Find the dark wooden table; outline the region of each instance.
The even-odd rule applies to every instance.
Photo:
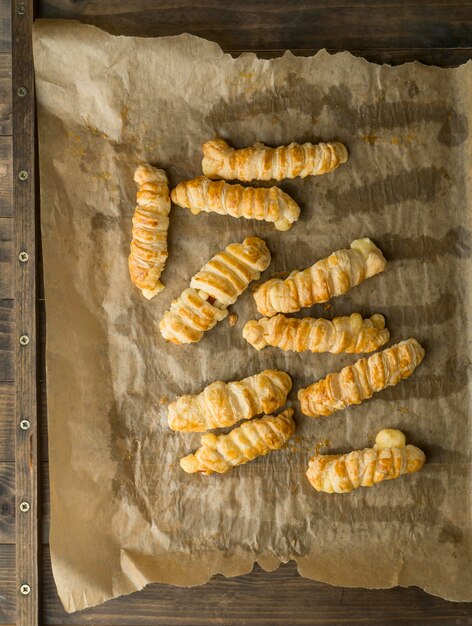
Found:
[[[251,574],[228,580],[218,576],[203,587],[188,590],[153,584],[143,591],[68,617],[58,599],[51,573],[48,548],[47,407],[44,377],[44,305],[39,254],[22,265],[17,258],[24,244],[34,247],[38,212],[35,202],[32,100],[17,90],[27,81],[32,87],[29,37],[32,9],[27,0],[0,0],[0,624],[91,624],[133,626],[141,624],[164,625],[300,626],[350,624],[436,624],[445,625],[472,624],[472,604],[447,602],[428,595],[418,588],[381,590],[342,589],[300,578],[293,563],[282,566],[274,573],[266,573],[257,566]],[[229,1],[203,0],[199,2],[138,0],[42,0],[34,8],[37,17],[79,19],[99,26],[113,33],[144,36],[171,35],[186,31],[218,42],[225,51],[235,54],[249,50],[265,57],[281,55],[286,48],[304,56],[324,47],[331,51],[347,49],[374,62],[399,63],[416,60],[442,66],[455,66],[472,58],[472,5],[470,0],[415,2],[396,0]],[[36,315],[38,322],[37,341],[33,326],[29,331],[32,340],[23,353],[18,341]],[[31,435],[26,436],[18,424],[26,409],[30,409]],[[37,469],[40,476],[40,515],[36,514],[35,478]],[[31,578],[31,593],[22,595],[19,588],[25,575]],[[39,558],[36,559],[34,528],[39,516]],[[17,506],[28,496],[32,501],[30,512],[21,512]],[[35,458],[36,420],[38,425],[40,462],[38,467]],[[18,172],[29,166],[31,173],[29,181],[19,181]],[[13,17],[13,90],[12,85],[11,10]],[[34,568],[39,567],[39,589]],[[12,125],[12,100],[16,121]],[[39,408],[36,416],[36,388]],[[39,598],[39,616],[35,615]]]

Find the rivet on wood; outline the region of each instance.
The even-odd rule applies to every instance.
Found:
[[[25,170],[21,170],[18,175],[18,177],[21,181],[25,181],[28,179],[29,175],[27,171]]]
[[[23,430],[28,430],[30,427],[30,421],[27,419],[22,419],[20,422],[20,428]]]
[[[19,257],[20,262],[24,263],[28,261],[29,257],[28,253],[25,251],[21,251],[19,254],[18,259]]]
[[[30,341],[30,338],[26,335],[22,335],[19,340],[21,345],[24,346],[28,345]]]
[[[23,595],[29,595],[31,591],[31,589],[29,585],[25,583],[21,585],[20,589],[20,593]]]
[[[24,15],[25,13],[25,4],[23,3],[19,3],[17,6],[17,13],[20,15]]]
[[[19,97],[24,97],[27,95],[28,91],[26,87],[22,86],[20,86],[17,92]]]
[[[26,501],[22,501],[19,506],[20,510],[23,512],[28,512],[30,509],[30,504]]]

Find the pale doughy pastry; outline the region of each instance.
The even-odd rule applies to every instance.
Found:
[[[316,455],[311,458],[306,475],[312,486],[318,491],[329,493],[348,493],[362,486],[370,487],[382,481],[394,479],[406,474],[419,471],[425,463],[425,455],[423,451],[412,445],[406,445],[405,435],[400,431],[393,429],[384,429],[377,434],[375,447],[352,451],[348,454],[328,455]]]
[[[248,182],[255,180],[278,180],[324,174],[334,170],[348,159],[347,148],[341,143],[323,143],[315,144],[307,143],[301,144],[293,143],[275,148],[271,148],[261,143],[257,143],[250,147],[235,150],[222,139],[214,139],[203,144],[203,151],[204,157],[202,163],[203,173],[210,178],[235,179]]]
[[[368,238],[353,241],[349,250],[345,249],[334,252],[328,257],[320,260],[310,267],[304,270],[294,270],[285,280],[277,278],[271,279],[261,285],[254,294],[257,307],[260,314],[270,317],[278,312],[285,313],[296,312],[302,308],[311,306],[316,303],[322,303],[345,293],[351,288],[360,284],[366,279],[383,271],[386,266],[386,261],[380,249]]]
[[[318,318],[292,318],[279,314],[271,318],[266,317],[256,320],[249,320],[243,328],[243,337],[258,350],[268,346],[278,347],[286,351],[309,351],[317,353],[323,352],[340,353],[366,353],[375,351],[389,340],[389,331],[385,327],[385,320],[382,315],[376,314],[365,320],[358,312],[349,316],[337,317],[332,320]]]
[[[292,418],[293,409],[288,409],[276,416],[270,415],[245,422],[226,435],[204,434],[201,439],[201,446],[196,452],[181,459],[180,464],[183,470],[188,473],[198,472],[209,475],[215,472],[220,473],[225,473],[235,466],[244,464],[273,450],[280,449],[293,434],[295,430],[295,424]]]
[[[271,259],[269,251],[264,241],[256,237],[248,237],[241,243],[232,243],[223,251],[217,254],[191,279],[190,288],[184,290],[180,296],[172,303],[170,309],[164,315],[159,325],[162,336],[173,343],[180,344],[198,342],[202,337],[204,332],[214,327],[217,322],[225,318],[228,313],[227,307],[235,302],[251,281],[259,279],[260,273],[268,267]]]
[[[213,212],[238,218],[261,220],[274,223],[276,229],[283,231],[290,229],[293,223],[298,220],[300,209],[297,203],[287,194],[277,187],[265,188],[246,187],[236,184],[230,184],[223,181],[216,182],[202,176],[195,179],[181,182],[172,190],[171,197],[172,201],[182,207],[190,209],[193,214],[198,214],[202,211]]]
[[[292,384],[290,376],[283,371],[273,370],[266,370],[260,373],[241,380],[227,383],[217,381],[209,385],[199,395],[183,395],[169,405],[168,410],[168,424],[174,430],[192,432],[200,432],[215,428],[231,426],[241,419],[249,419],[261,413],[271,413],[284,405]]]
[[[423,359],[425,353],[423,348],[415,339],[411,338],[374,354],[367,358],[363,358],[335,373],[331,373],[325,378],[308,386],[298,392],[298,398],[301,404],[301,409],[304,414],[313,417],[326,416],[352,405],[356,405],[367,399],[371,398],[374,393],[382,390],[389,386],[394,386],[411,375]]]
[[[165,172],[145,163],[137,168],[134,175],[134,180],[138,183],[137,204],[133,218],[132,239],[130,247],[131,251],[128,260],[129,270],[132,282],[140,289],[146,298],[151,299],[166,287],[159,280],[168,256],[167,241],[167,234],[169,222],[170,200],[168,182]]]

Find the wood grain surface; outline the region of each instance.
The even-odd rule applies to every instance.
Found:
[[[236,54],[251,50],[266,58],[281,55],[287,48],[300,55],[312,54],[324,46],[331,51],[347,49],[372,61],[395,64],[414,60],[446,67],[459,65],[472,57],[472,10],[470,1],[439,1],[417,2],[378,0],[268,1],[264,0],[223,2],[216,0],[183,1],[127,0],[41,0],[36,7],[37,15],[43,17],[80,19],[115,33],[143,36],[171,35],[188,32],[216,41],[226,51]],[[363,624],[382,626],[397,624],[418,625],[437,624],[442,626],[472,624],[472,604],[452,603],[428,595],[418,588],[382,590],[341,589],[299,577],[292,562],[269,574],[256,566],[251,574],[233,579],[217,576],[204,587],[185,589],[162,585],[152,585],[140,592],[73,615],[67,615],[61,607],[52,578],[47,540],[49,524],[47,469],[47,407],[44,360],[44,303],[40,298],[37,302],[39,326],[39,439],[43,462],[41,468],[42,529],[43,552],[41,558],[41,626],[89,624],[135,626],[141,624],[173,626],[209,626],[218,624],[236,626],[301,626]],[[15,420],[17,384],[14,273],[13,233],[12,116],[10,4],[5,0],[0,3],[0,625],[18,624],[17,602],[21,601],[17,590],[15,552],[16,489],[15,472]]]
[[[38,436],[37,405],[38,373],[37,265],[38,211],[36,191],[37,169],[35,102],[32,39],[33,12],[34,6],[32,2],[15,0],[12,4],[12,99],[13,121],[12,164],[14,221],[13,228],[12,262],[13,268],[14,320],[13,349],[15,372],[15,409],[13,415],[15,431],[16,590],[16,620],[20,626],[38,626],[41,621],[39,613],[39,544],[38,513],[40,509],[38,487]],[[19,258],[24,255],[24,262]]]

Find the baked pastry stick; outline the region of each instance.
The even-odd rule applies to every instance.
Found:
[[[284,405],[292,384],[290,376],[283,371],[273,370],[266,370],[242,380],[227,383],[217,381],[209,385],[199,395],[183,395],[169,405],[168,410],[168,424],[175,431],[200,432],[215,428],[232,426],[241,419],[249,419],[261,413],[271,413]]]
[[[233,243],[227,246],[225,250],[217,254],[191,279],[190,288],[184,290],[180,296],[172,302],[170,309],[164,315],[159,325],[162,336],[166,339],[177,344],[191,343],[199,341],[205,332],[213,327],[228,314],[227,307],[235,302],[251,281],[259,279],[260,273],[268,267],[271,257],[265,242],[256,237],[248,237],[241,243]]]
[[[295,424],[292,418],[294,409],[288,409],[276,416],[270,415],[245,422],[225,435],[206,434],[201,437],[201,446],[196,452],[181,459],[180,464],[183,470],[188,473],[199,472],[206,475],[214,473],[225,473],[235,466],[244,464],[259,456],[265,455],[271,451],[280,449],[293,434],[295,430]]]
[[[360,487],[370,487],[382,481],[394,479],[406,474],[419,471],[425,463],[425,455],[423,451],[412,445],[406,445],[405,435],[399,430],[391,429],[384,429],[378,433],[374,447],[353,451],[347,454],[339,455],[316,455],[311,458],[306,475],[312,486],[318,491],[329,493],[348,493]]]
[[[237,179],[242,181],[265,180],[278,180],[324,174],[334,170],[348,159],[347,148],[341,143],[323,143],[315,144],[307,143],[301,144],[293,143],[275,148],[271,148],[261,143],[256,143],[250,147],[234,150],[224,139],[215,139],[203,144],[203,154],[202,169],[204,174],[210,178]]]
[[[330,373],[326,378],[314,383],[298,392],[298,398],[301,404],[301,409],[304,414],[312,417],[327,416],[338,410],[342,410],[351,405],[356,405],[371,397],[376,392],[397,384],[402,380],[408,378],[422,361],[425,353],[421,345],[414,339],[409,339],[372,355],[367,358],[363,358],[335,373]]]
[[[132,230],[131,253],[128,260],[129,270],[132,282],[139,288],[147,299],[151,299],[166,287],[159,280],[168,255],[167,244],[167,233],[169,222],[168,214],[171,208],[168,183],[165,172],[150,165],[144,164],[137,167],[134,175],[134,179],[140,187],[137,193],[137,206],[134,213]]]
[[[301,271],[295,270],[285,279],[273,278],[262,284],[255,292],[254,296],[259,313],[270,318],[278,312],[285,313],[296,312],[302,308],[325,302],[336,296],[344,294],[351,288],[358,285],[368,278],[383,271],[386,266],[386,261],[380,249],[368,238],[353,241],[349,250],[345,249],[336,251],[326,258],[320,260],[310,267]]]
[[[171,193],[171,198],[173,202],[182,207],[190,209],[193,214],[198,214],[202,211],[213,212],[223,215],[229,215],[236,218],[243,217],[247,219],[261,220],[274,223],[276,229],[282,231],[289,230],[294,222],[298,220],[300,212],[298,204],[287,194],[277,187],[266,188],[244,187],[237,184],[230,184],[223,181],[214,181],[202,176],[197,178],[179,183]]]
[[[381,314],[376,314],[367,319],[363,319],[359,313],[354,313],[349,316],[335,317],[332,321],[320,318],[292,318],[279,314],[271,318],[266,317],[256,320],[249,320],[243,328],[243,337],[258,350],[268,346],[278,347],[286,351],[309,351],[317,353],[326,352],[337,353],[366,353],[375,351],[389,340],[389,331],[385,327],[385,319]]]

